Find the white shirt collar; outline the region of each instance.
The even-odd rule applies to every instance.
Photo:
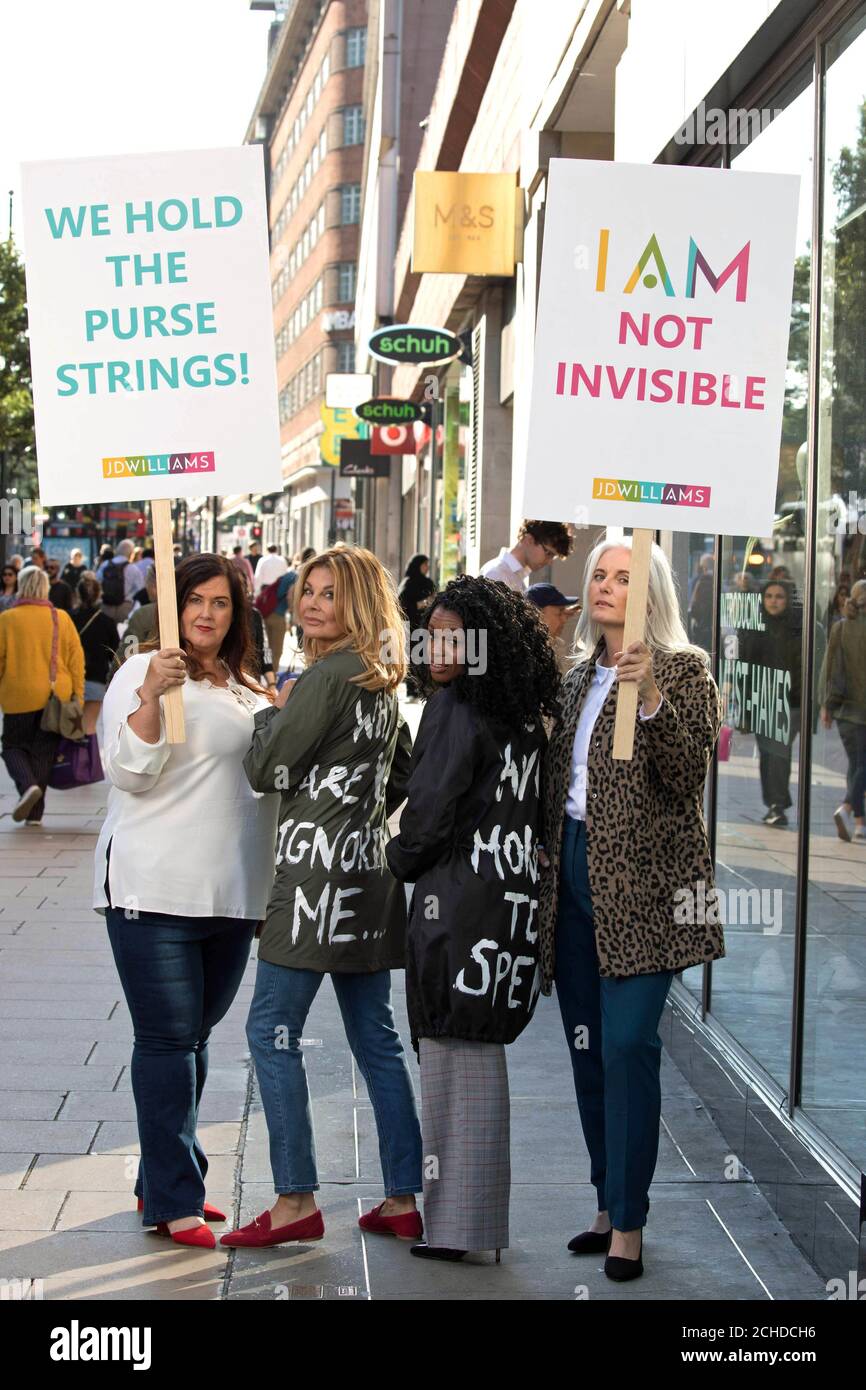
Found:
[[[529,574],[529,568],[520,564],[509,548],[503,547],[500,552],[499,562],[514,572],[520,574]]]

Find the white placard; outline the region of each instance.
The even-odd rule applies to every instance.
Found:
[[[41,502],[51,505],[281,490],[282,480],[262,148],[249,147],[24,164],[22,171],[27,287]]]
[[[650,165],[551,159],[538,307],[523,515],[583,523],[710,533],[766,535],[774,517],[791,304],[799,180],[798,176]]]

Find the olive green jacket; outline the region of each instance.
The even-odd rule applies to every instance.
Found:
[[[274,884],[259,945],[258,958],[279,965],[325,972],[370,972],[404,966],[406,907],[404,889],[392,875],[386,861],[387,817],[403,802],[411,755],[411,740],[394,695],[367,691],[349,682],[365,668],[356,653],[344,650],[325,657],[302,674],[284,708],[257,713],[252,744],[243,765],[253,790],[281,792]]]

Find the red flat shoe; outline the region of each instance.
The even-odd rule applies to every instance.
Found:
[[[389,1234],[403,1240],[419,1240],[423,1234],[423,1225],[420,1213],[416,1210],[404,1214],[388,1216],[380,1214],[384,1201],[369,1212],[362,1215],[358,1223],[361,1229],[368,1233]]]
[[[272,1228],[269,1210],[264,1212],[247,1225],[225,1234],[221,1238],[221,1245],[233,1247],[267,1247],[293,1241],[310,1242],[321,1240],[324,1235],[324,1223],[321,1211],[317,1209],[313,1214],[284,1226]]]
[[[214,1249],[216,1245],[216,1240],[212,1231],[205,1224],[171,1233],[167,1223],[159,1223],[156,1228],[156,1233],[162,1235],[169,1235],[174,1242],[181,1245],[209,1249]]]
[[[226,1221],[227,1217],[225,1213],[209,1203],[205,1202],[203,1206],[204,1220],[217,1223]],[[139,1198],[137,1202],[137,1212],[143,1213],[143,1199]]]

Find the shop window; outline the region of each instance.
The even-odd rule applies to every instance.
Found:
[[[863,796],[866,779],[866,11],[862,10],[827,47],[822,110],[824,138],[822,279],[818,379],[820,392],[816,446],[817,496],[813,630],[815,676],[810,819],[810,835],[801,1106],[860,1169],[866,1169],[866,1083],[862,1061],[866,1047],[866,827]]]

